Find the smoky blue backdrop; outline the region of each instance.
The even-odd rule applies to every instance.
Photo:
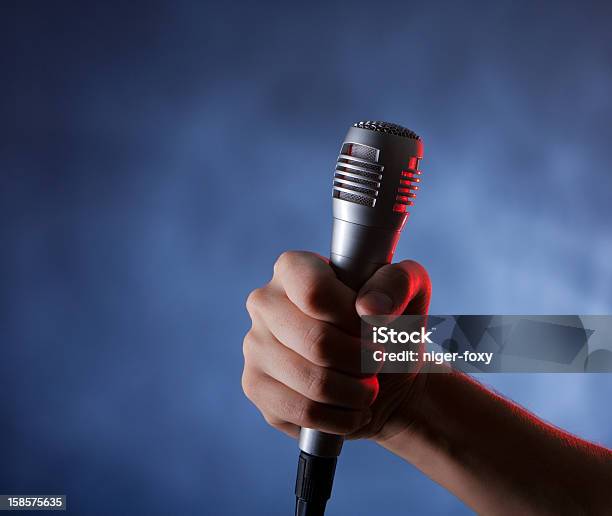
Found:
[[[359,119],[383,119],[406,125],[421,134],[425,143],[423,188],[396,254],[425,263],[433,280],[433,313],[611,313],[612,237],[610,230],[612,175],[612,41],[609,30],[610,4],[543,2],[126,2],[5,2],[1,3],[0,78],[2,91],[0,205],[1,320],[0,331],[0,493],[66,493],[72,514],[291,515],[296,443],[269,428],[241,392],[242,338],[250,324],[243,303],[249,291],[269,280],[273,261],[284,249],[308,249],[328,253],[331,173],[346,128]],[[339,468],[329,515],[469,514],[467,507],[417,471],[371,443],[348,443]],[[482,379],[554,424],[596,441],[612,446],[611,375],[500,375]]]

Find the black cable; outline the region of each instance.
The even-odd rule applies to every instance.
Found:
[[[296,507],[295,516],[323,516],[325,511],[326,504],[331,495],[333,481],[337,461],[337,457],[319,457],[301,451],[299,458],[295,489],[296,501]]]

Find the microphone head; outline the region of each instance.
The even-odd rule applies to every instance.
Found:
[[[412,205],[419,187],[421,172],[418,167],[423,155],[423,145],[419,136],[414,132],[400,125],[379,121],[362,121],[354,124],[349,129],[342,145],[336,166],[333,183],[333,217],[365,226],[397,230],[401,230],[409,214],[407,210]]]

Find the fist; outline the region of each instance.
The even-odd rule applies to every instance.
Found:
[[[360,315],[398,315],[403,314],[426,315],[432,290],[426,269],[412,260],[381,267],[357,293],[340,282],[326,259],[313,253],[292,251],[283,253],[275,262],[272,281],[250,293],[246,305],[253,324],[243,341],[244,365],[242,384],[245,394],[256,406],[270,425],[296,438],[301,426],[351,437],[368,437],[377,439],[409,423],[403,409],[401,418],[397,416],[398,409],[409,403],[415,390],[415,375],[405,374],[363,375],[361,371]]]

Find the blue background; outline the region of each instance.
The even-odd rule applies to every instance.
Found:
[[[353,2],[349,3],[177,2],[5,2],[1,4],[0,304],[0,493],[65,493],[74,514],[291,514],[297,445],[268,427],[241,392],[242,338],[250,324],[243,306],[247,292],[269,280],[273,259],[286,248],[310,249],[326,254],[329,246],[331,173],[346,127],[360,119],[382,119],[404,124],[421,134],[425,143],[423,187],[396,255],[421,260],[433,276],[433,313],[612,313],[612,237],[610,231],[612,174],[612,39],[609,32],[610,5],[545,2]],[[406,464],[370,443],[349,443],[340,464],[329,514],[469,514],[459,501]],[[607,375],[501,375],[483,380],[552,422],[589,439],[612,446],[611,377]]]

